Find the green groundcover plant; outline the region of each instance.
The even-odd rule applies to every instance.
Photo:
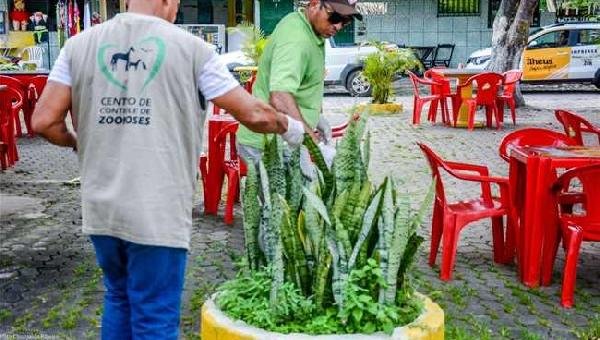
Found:
[[[242,196],[246,257],[246,266],[235,279],[227,282],[219,288],[216,297],[217,306],[230,317],[267,330],[285,333],[296,332],[314,334],[370,333],[380,331],[391,333],[394,328],[411,322],[422,312],[423,304],[411,285],[410,268],[423,238],[416,233],[426,209],[432,202],[432,189],[418,210],[411,209],[411,196],[397,192],[395,181],[386,177],[381,185],[374,187],[367,175],[369,160],[369,135],[362,143],[367,117],[364,113],[360,120],[351,122],[345,136],[337,145],[337,152],[332,168],[328,169],[318,148],[308,136],[304,143],[319,170],[319,177],[310,183],[304,183],[299,167],[300,150],[293,151],[285,163],[283,159],[283,146],[280,137],[275,137],[266,143],[263,159],[257,168],[249,166]]]

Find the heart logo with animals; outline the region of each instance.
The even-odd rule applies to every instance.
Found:
[[[160,69],[165,58],[166,49],[164,41],[157,37],[152,36],[140,40],[129,46],[121,46],[109,43],[101,46],[98,51],[97,56],[97,60],[101,73],[107,80],[111,84],[125,91],[134,90],[141,92],[153,81]]]

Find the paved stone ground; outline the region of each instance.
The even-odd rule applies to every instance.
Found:
[[[39,138],[18,140],[21,159],[17,166],[0,174],[0,340],[19,333],[18,339],[32,334],[44,338],[98,338],[103,288],[90,241],[80,233],[81,219],[79,187],[69,181],[78,175],[76,157],[68,150],[49,145]],[[447,337],[451,339],[496,338],[502,337],[515,339],[576,338],[575,331],[584,331],[593,317],[600,315],[600,245],[586,243],[581,252],[577,282],[576,307],[570,311],[559,307],[560,276],[564,255],[559,250],[554,285],[531,291],[518,283],[514,266],[495,265],[492,261],[490,221],[483,221],[471,225],[461,233],[453,282],[443,283],[437,278],[438,268],[427,267],[428,242],[424,244],[414,271],[421,291],[432,296],[446,311]],[[501,138],[515,128],[510,123],[501,131],[481,129],[471,132],[426,123],[416,127],[410,124],[412,101],[405,82],[400,82],[397,101],[403,103],[407,109],[400,116],[372,117],[369,126],[372,136],[371,176],[376,183],[388,174],[404,183],[404,189],[413,194],[418,203],[430,181],[429,170],[415,142],[424,141],[446,158],[488,165],[493,175],[506,176],[508,167],[497,155],[497,147]],[[237,209],[235,226],[229,227],[222,224],[222,213],[217,217],[196,213],[182,308],[182,334],[184,338],[194,338],[199,326],[199,309],[204,299],[222,281],[233,276],[243,243],[239,211]],[[592,87],[578,86],[574,87],[528,87],[526,95],[528,106],[518,110],[518,128],[532,126],[558,129],[552,109],[560,107],[573,109],[600,125],[600,93]],[[325,112],[333,123],[343,122],[346,109],[369,99],[350,97],[333,88],[325,99]],[[451,197],[462,198],[474,193],[477,188],[453,185],[450,189]],[[419,233],[427,237],[430,225],[427,221]]]

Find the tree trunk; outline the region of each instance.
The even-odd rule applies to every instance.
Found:
[[[539,0],[502,0],[493,23],[492,42],[492,51],[490,63],[487,67],[487,70],[500,73],[513,69],[518,69],[520,66],[521,55],[528,42],[529,27],[535,9]],[[516,95],[517,103],[520,106],[525,104],[519,87],[517,87]]]

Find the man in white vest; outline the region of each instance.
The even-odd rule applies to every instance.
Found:
[[[71,147],[78,152],[81,181],[83,232],[91,237],[99,265],[103,271],[106,289],[102,322],[102,339],[176,339],[178,335],[180,302],[192,223],[192,198],[194,193],[205,115],[200,103],[200,94],[226,110],[251,130],[262,133],[279,133],[292,147],[303,142],[304,125],[249,95],[231,76],[210,45],[173,25],[180,0],[128,0],[129,10],[70,39],[62,50],[50,74],[48,83],[37,105],[32,119],[33,129],[54,144]],[[76,133],[68,130],[64,118],[70,109]]]

